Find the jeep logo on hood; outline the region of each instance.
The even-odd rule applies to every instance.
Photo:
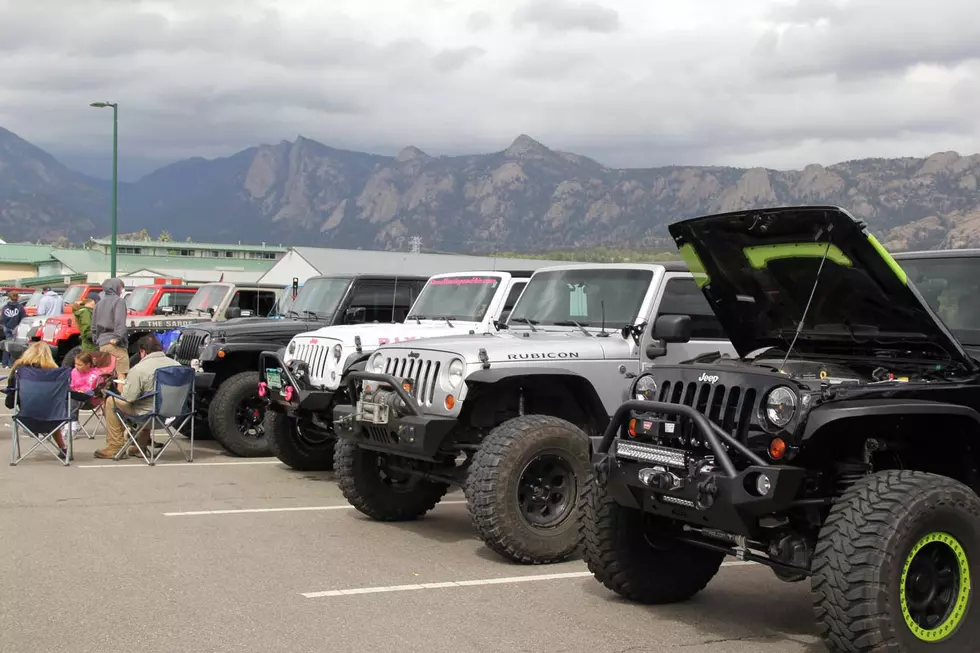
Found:
[[[720,377],[716,375],[710,375],[706,373],[702,373],[702,374],[698,379],[699,382],[707,382],[713,384],[717,382]]]

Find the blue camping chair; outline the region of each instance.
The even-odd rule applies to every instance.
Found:
[[[24,366],[15,369],[14,404],[17,412],[13,414],[13,432],[10,463],[13,467],[41,446],[68,466],[72,457],[72,436],[65,437],[67,455],[61,460],[59,448],[51,446],[53,437],[57,432],[77,418],[78,404],[71,399],[70,376],[71,368],[44,369]],[[20,444],[21,430],[25,431],[27,436],[35,442],[27,452],[22,454]]]
[[[153,412],[138,414],[127,413],[114,407],[115,413],[122,423],[127,435],[127,442],[114,457],[114,461],[120,459],[132,445],[136,447],[148,465],[154,465],[170,444],[174,441],[188,463],[193,461],[194,425],[193,417],[195,410],[194,394],[195,372],[192,368],[184,366],[171,366],[155,370],[155,391],[138,397],[135,401],[154,398]],[[153,434],[158,425],[169,435],[167,441],[155,455]],[[185,452],[177,437],[190,420],[190,452]],[[146,452],[139,444],[136,435],[146,429],[150,429],[150,442]],[[119,394],[107,390],[105,394],[119,401],[126,401]]]

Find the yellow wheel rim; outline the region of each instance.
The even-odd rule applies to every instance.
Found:
[[[932,643],[940,642],[951,636],[965,619],[971,594],[971,582],[969,565],[966,552],[958,540],[948,533],[932,533],[919,540],[908,555],[904,566],[899,589],[902,613],[906,624],[913,634],[920,640]],[[908,585],[910,578],[910,572],[916,559],[927,547],[951,560],[955,560],[954,569],[956,580],[948,606],[937,623],[923,626],[913,616],[910,604]]]

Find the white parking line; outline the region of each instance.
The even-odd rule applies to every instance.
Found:
[[[587,571],[545,574],[453,581],[374,587],[370,587],[300,593],[304,598],[319,598],[368,594],[464,587],[509,584],[590,577],[592,573]],[[752,565],[756,563],[737,560],[723,562],[722,567],[730,567]]]
[[[315,511],[344,510],[353,509],[353,505],[345,504],[343,505],[310,506],[267,508],[235,509],[227,509],[196,511],[174,512],[166,512],[161,514],[168,517],[181,516],[219,515],[232,514],[259,513],[300,511]],[[441,501],[438,505],[466,504],[464,500],[451,500],[449,501]]]
[[[202,467],[207,466],[246,465],[262,465],[283,464],[278,459],[277,460],[241,461],[213,462],[161,462],[154,466],[160,468],[184,466]],[[81,464],[75,466],[81,468],[145,468],[150,467],[142,461],[135,463],[124,463],[122,462],[106,464]]]

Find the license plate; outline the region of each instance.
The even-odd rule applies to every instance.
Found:
[[[282,388],[281,371],[275,368],[266,368],[266,377],[268,386],[273,389],[279,390]]]

